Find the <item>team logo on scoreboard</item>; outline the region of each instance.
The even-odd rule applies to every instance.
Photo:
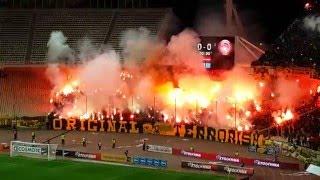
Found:
[[[229,70],[233,68],[235,59],[235,37],[229,36],[221,36],[205,37],[204,36],[200,37],[200,41],[201,40],[197,45],[197,49],[202,57],[202,61],[204,65],[204,67],[208,70]]]
[[[232,50],[232,45],[230,41],[226,39],[223,39],[223,40],[219,42],[218,47],[219,51],[222,55],[226,55],[225,56],[230,54]]]

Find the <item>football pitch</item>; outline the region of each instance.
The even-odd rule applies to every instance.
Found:
[[[44,180],[108,180],[126,180],[130,179],[149,180],[196,180],[213,180],[228,179],[227,177],[213,175],[205,173],[198,174],[194,173],[179,172],[155,169],[150,169],[103,164],[99,164],[83,162],[78,162],[66,160],[60,160],[50,161],[39,159],[34,159],[22,157],[14,157],[12,158],[7,155],[0,154],[0,180],[17,180],[21,179]],[[232,176],[229,179],[234,179]]]

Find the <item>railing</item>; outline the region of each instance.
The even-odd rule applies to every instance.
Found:
[[[114,25],[115,25],[118,14],[116,11],[114,11],[110,22],[108,32],[106,34],[105,41],[104,39],[104,44],[107,44],[109,40],[112,33],[113,28],[114,30]]]
[[[48,143],[52,140],[66,134],[70,133],[70,132],[74,130],[68,130],[55,136],[46,140],[46,141],[41,142],[43,143]]]

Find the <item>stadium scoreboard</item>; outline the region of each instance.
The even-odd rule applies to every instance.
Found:
[[[197,44],[197,48],[200,54],[203,58],[202,60],[205,68],[208,70],[229,70],[233,68],[234,64],[234,59],[235,54],[234,50],[235,38],[230,36],[223,36],[215,37],[201,36],[200,39],[201,41]]]

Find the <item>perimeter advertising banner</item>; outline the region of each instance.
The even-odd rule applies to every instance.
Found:
[[[97,160],[101,160],[101,154],[99,153],[92,153],[82,152],[76,151],[74,155],[76,159],[77,158],[82,159]]]
[[[212,170],[212,165],[207,163],[196,162],[186,161],[182,161],[181,163],[181,167],[184,168],[194,169],[201,170],[208,170],[208,171]]]
[[[244,131],[244,132],[231,129],[219,129],[205,126],[201,126],[184,124],[179,124],[155,123],[156,124],[131,121],[122,121],[100,120],[90,119],[84,120],[69,118],[71,119],[55,119],[52,121],[54,130],[72,130],[74,129],[79,131],[106,132],[129,133],[135,133],[154,134],[175,136],[185,138],[204,139],[202,140],[216,141],[226,143],[238,144],[243,145],[251,145],[258,144],[258,146],[264,146],[264,138],[263,134],[257,134],[254,132]]]
[[[164,153],[168,154],[172,154],[172,149],[173,148],[164,146],[152,145],[147,145],[146,148],[147,151],[152,152]]]
[[[216,158],[217,161],[221,161],[233,163],[238,163],[242,162],[240,158],[236,157],[225,156],[221,155],[217,155]]]
[[[56,155],[58,156],[62,156],[66,157],[75,158],[75,151],[63,150],[56,150]]]
[[[156,159],[145,157],[133,157],[132,162],[134,164],[139,165],[152,167],[165,168],[167,167],[167,162],[166,160]]]
[[[275,162],[262,160],[254,160],[254,165],[259,166],[271,167],[276,168],[280,168],[280,164],[279,162]]]
[[[235,166],[221,165],[212,165],[212,170],[214,171],[230,173],[235,174],[249,175],[253,175],[254,173],[254,169],[252,168],[248,168]]]
[[[188,151],[179,149],[175,149],[174,147],[173,152],[174,155],[179,155],[184,156],[196,158],[200,159],[215,160],[215,157],[216,155],[212,153],[208,153],[193,151]]]
[[[172,149],[172,154],[175,155],[191,157],[193,158],[207,160],[224,162],[228,163],[239,164],[243,163],[248,166],[261,166],[273,168],[288,169],[295,170],[299,170],[299,164],[295,163],[279,162],[270,161],[261,159],[254,159],[242,157],[237,157],[222,155],[223,154],[208,153],[193,151],[189,151],[173,148]]]
[[[181,163],[181,167],[184,168],[185,168],[210,171],[210,170],[214,171],[230,173],[235,174],[249,175],[253,175],[254,174],[254,170],[253,168],[249,168],[236,166],[223,165],[215,164],[211,164],[200,162],[182,161]]]
[[[37,154],[40,154],[41,156],[42,152],[42,148],[38,147],[33,147],[29,145],[13,145],[13,151],[21,153]]]
[[[101,156],[101,160],[104,161],[112,162],[125,163],[127,162],[127,157],[124,155],[117,155],[105,153],[102,153]]]

